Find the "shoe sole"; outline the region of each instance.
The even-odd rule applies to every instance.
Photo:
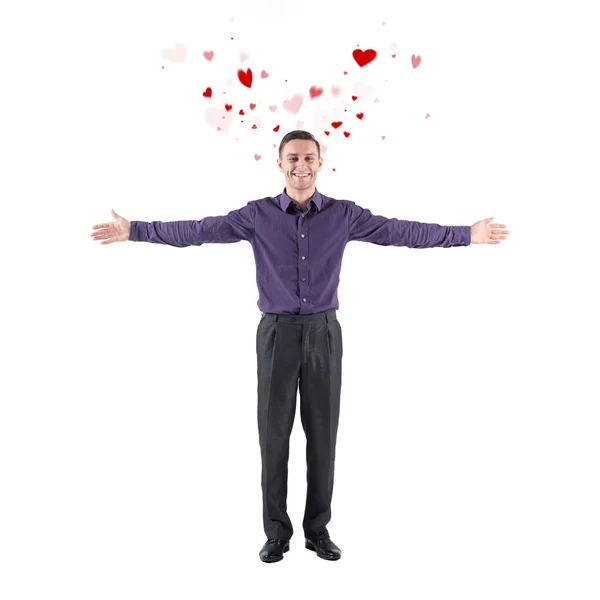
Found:
[[[282,555],[280,556],[274,556],[260,557],[261,561],[267,563],[277,562],[282,560],[284,558],[282,553]],[[289,545],[288,545],[283,549],[283,553],[289,551]]]

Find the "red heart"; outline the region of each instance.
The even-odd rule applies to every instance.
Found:
[[[203,91],[203,96],[209,98],[212,96],[212,89],[209,87],[207,87],[205,91],[204,93]]]
[[[204,57],[209,61],[211,61],[214,55],[214,52],[212,51],[207,51],[203,52]]]
[[[264,70],[262,70],[261,73],[261,78],[266,78],[270,75]]]
[[[350,134],[349,132],[344,132],[346,131],[343,132],[345,137],[347,138],[351,135]]]
[[[278,125],[274,128],[273,129],[274,132],[278,132],[280,127],[280,125]]]
[[[315,98],[319,96],[323,93],[323,88],[317,88],[316,86],[312,86],[309,91],[311,98]]]
[[[413,54],[411,58],[411,60],[413,68],[416,68],[421,62],[421,56],[416,56]]]
[[[252,83],[252,72],[250,68],[248,68],[245,73],[242,69],[238,69],[238,77],[241,83],[245,86],[249,88],[251,87]]]
[[[256,124],[253,124],[252,129],[257,129],[257,128]]]
[[[346,71],[344,71],[344,75],[347,75],[349,73]]]
[[[336,129],[340,127],[342,124],[342,122],[340,121],[338,122],[333,122],[331,123],[332,127],[336,128]]]
[[[360,112],[362,113],[357,113],[356,117],[362,120],[364,116],[364,113]]]
[[[225,103],[225,107],[226,111],[230,111],[232,109],[232,105],[226,104]]]
[[[241,110],[240,108],[239,115],[243,115],[245,114],[242,108]]]
[[[254,154],[254,157],[256,161],[260,160],[261,158],[261,156],[257,154]]]
[[[352,100],[355,101],[357,100],[357,96],[352,96]]]
[[[396,54],[392,54],[392,57],[395,58],[396,56]]]
[[[376,51],[372,49],[368,49],[364,51],[359,49],[355,49],[352,54],[354,59],[360,67],[362,67],[374,60],[377,55]]]
[[[254,110],[254,109],[256,106],[256,104],[252,103],[250,105],[250,109],[253,110]]]
[[[328,131],[324,131],[324,132],[328,137],[330,134],[330,132]]]

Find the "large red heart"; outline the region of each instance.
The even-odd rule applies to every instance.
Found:
[[[250,68],[248,68],[245,73],[242,69],[238,69],[238,77],[241,83],[245,86],[249,88],[251,88],[252,82],[252,72]]]
[[[354,59],[360,67],[362,67],[374,60],[377,55],[376,51],[372,49],[368,49],[364,51],[359,49],[355,49],[352,54]]]

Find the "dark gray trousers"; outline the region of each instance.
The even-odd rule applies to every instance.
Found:
[[[288,540],[292,537],[293,527],[287,512],[287,496],[289,441],[295,415],[298,388],[300,393],[300,415],[306,437],[307,493],[303,524],[304,536],[329,538],[326,526],[331,518],[331,504],[333,491],[335,452],[340,406],[342,363],[342,332],[335,310],[326,313],[307,315],[283,315],[264,312],[257,329],[256,343],[258,386],[258,422],[262,467],[261,485],[262,489],[264,530],[268,539],[273,538]]]

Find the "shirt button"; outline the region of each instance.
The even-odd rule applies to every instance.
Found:
[[[305,278],[304,277],[300,278],[303,280],[301,281],[305,281]]]
[[[304,238],[305,236],[305,234],[301,234],[301,237]]]
[[[306,298],[304,298],[303,301],[306,302]]]
[[[304,258],[306,257],[302,256],[302,260],[306,259]]]

